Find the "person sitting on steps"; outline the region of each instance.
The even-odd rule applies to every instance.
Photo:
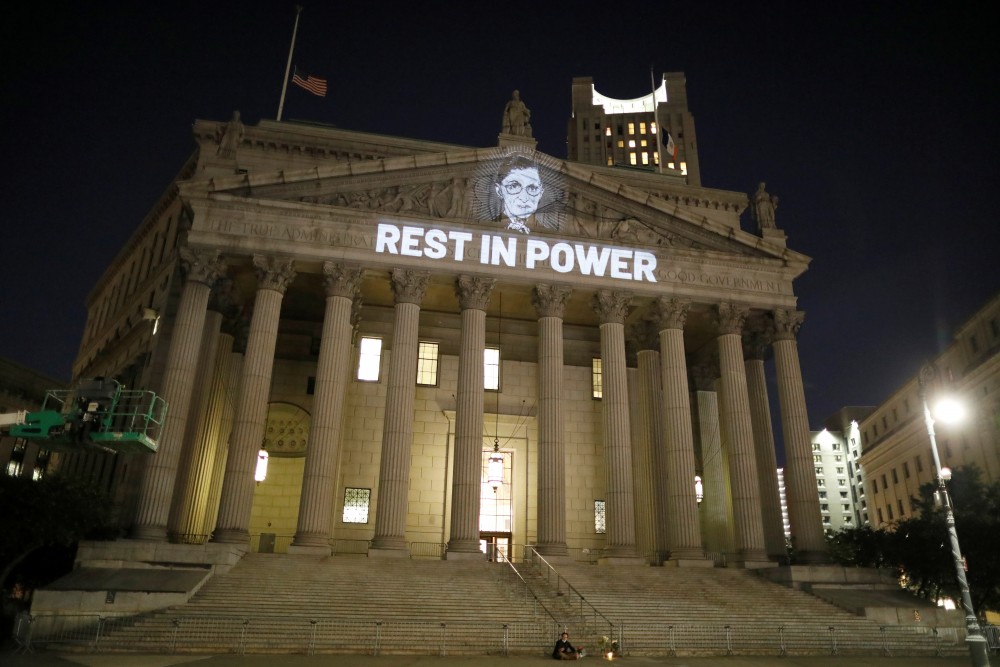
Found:
[[[585,656],[585,651],[575,649],[569,641],[569,636],[567,632],[563,632],[560,638],[555,645],[552,656],[554,659],[565,660],[574,660],[579,659]]]

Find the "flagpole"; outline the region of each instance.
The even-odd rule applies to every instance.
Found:
[[[288,80],[292,62],[294,47],[299,19],[302,9],[302,5],[296,5],[296,14],[286,68],[276,120],[280,122],[282,115],[287,88]]]
[[[662,138],[663,129],[658,120],[657,104],[656,97],[656,88],[653,67],[651,66],[650,70],[652,94],[653,115],[657,128],[656,146],[657,150],[658,173],[663,174]]]

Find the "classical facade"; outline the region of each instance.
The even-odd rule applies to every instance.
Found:
[[[952,469],[969,465],[978,466],[984,482],[991,483],[1000,480],[1000,332],[1000,293],[988,302],[956,331],[950,345],[924,367],[924,390],[929,405],[933,406],[936,398],[946,393],[960,400],[965,405],[966,419],[952,425],[936,419],[934,426],[941,465]],[[920,369],[914,369],[914,376],[876,408],[859,425],[862,448],[860,463],[865,472],[869,519],[873,527],[886,527],[896,521],[913,515],[912,498],[919,497],[919,486],[936,480],[935,466],[924,416]]]
[[[361,551],[372,557],[435,553],[447,558],[481,558],[485,546],[532,545],[554,558],[598,554],[602,562],[665,561],[682,565],[710,564],[713,553],[751,568],[785,557],[770,414],[781,410],[791,531],[802,560],[823,561],[825,549],[796,339],[802,319],[792,285],[810,259],[786,247],[785,234],[770,223],[742,229],[747,194],[700,187],[693,125],[684,103],[671,123],[686,155],[687,170],[619,169],[600,161],[557,158],[537,151],[525,99],[505,110],[496,146],[474,148],[288,122],[195,121],[195,153],[92,291],[75,376],[113,375],[130,385],[156,390],[170,405],[155,455],[118,458],[115,476],[129,537],[140,542],[206,542],[304,552]],[[767,396],[764,359],[773,354],[780,400]],[[608,114],[587,117],[603,136],[616,133],[617,120]],[[256,482],[254,469],[262,448],[270,455],[267,477]],[[703,478],[704,501],[696,499],[695,476]]]

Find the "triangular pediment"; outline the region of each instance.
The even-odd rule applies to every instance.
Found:
[[[218,176],[188,182],[183,190],[213,198],[236,198],[248,201],[294,203],[313,209],[428,221],[438,220],[528,236],[579,239],[685,253],[694,252],[760,259],[797,257],[805,264],[809,259],[739,229],[739,214],[746,205],[746,195],[683,185],[668,178],[654,178],[560,160],[540,152],[508,147],[500,147],[336,163],[300,169]],[[509,216],[500,183],[512,167],[529,180],[538,177],[536,197],[522,195],[534,209],[524,218]],[[516,179],[502,186],[512,191],[521,187]]]

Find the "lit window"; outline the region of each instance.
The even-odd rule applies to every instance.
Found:
[[[484,389],[489,390],[499,391],[500,387],[500,352],[499,348],[486,347],[484,351]]]
[[[629,124],[628,122],[628,134],[630,135],[634,135],[635,133],[635,124],[634,122],[630,122]]]
[[[606,514],[605,500],[594,500],[594,509],[595,531],[598,534],[606,534],[606,524],[605,520]]]
[[[822,456],[820,455],[814,455],[814,463],[822,463]]]
[[[438,343],[420,342],[418,348],[417,384],[424,386],[437,386],[438,382],[438,368],[439,366]]]
[[[362,381],[370,381],[374,382],[379,380],[379,376],[382,347],[382,341],[380,338],[366,337],[362,337],[359,346],[359,354],[358,367],[356,379]]]
[[[838,486],[841,487],[846,487],[847,485],[846,479],[838,479]]]
[[[656,135],[658,130],[656,122],[651,122],[650,125],[650,133]]]
[[[659,155],[658,151],[653,153],[653,158],[654,164],[658,165],[659,163]]]
[[[821,444],[819,443],[812,443],[812,450],[815,451],[820,451],[821,449]]]
[[[680,167],[682,175],[687,175],[687,166],[686,162],[680,162]]]
[[[640,122],[639,124],[640,134],[646,135],[645,134],[647,133],[646,124],[645,122]]]
[[[617,144],[618,146],[618,148],[624,148],[624,140],[619,139]]]
[[[825,485],[825,480],[821,479],[818,479],[817,482],[818,487],[824,487]]]
[[[636,141],[634,140],[629,140],[628,145],[629,148],[635,148],[636,146]]]
[[[369,506],[371,493],[371,489],[355,488],[346,488],[344,501],[343,518],[343,523],[355,523],[364,524],[368,523]]]
[[[607,136],[611,136],[612,135],[612,131],[610,126],[607,126],[605,131],[605,135]]]
[[[592,358],[592,397],[595,399],[601,399],[603,395],[602,386],[602,360],[599,358]]]
[[[607,166],[613,166],[613,157],[609,155],[607,158]]]
[[[639,142],[640,147],[646,147],[649,145],[648,144],[647,140],[643,139]]]
[[[823,468],[821,467],[816,467],[815,470],[815,474],[818,476],[822,476],[823,474]]]
[[[649,163],[649,154],[646,152],[642,152],[641,155],[641,160],[643,165],[648,165]]]
[[[631,165],[637,165],[637,157],[636,152],[633,151],[629,153],[630,166]]]

